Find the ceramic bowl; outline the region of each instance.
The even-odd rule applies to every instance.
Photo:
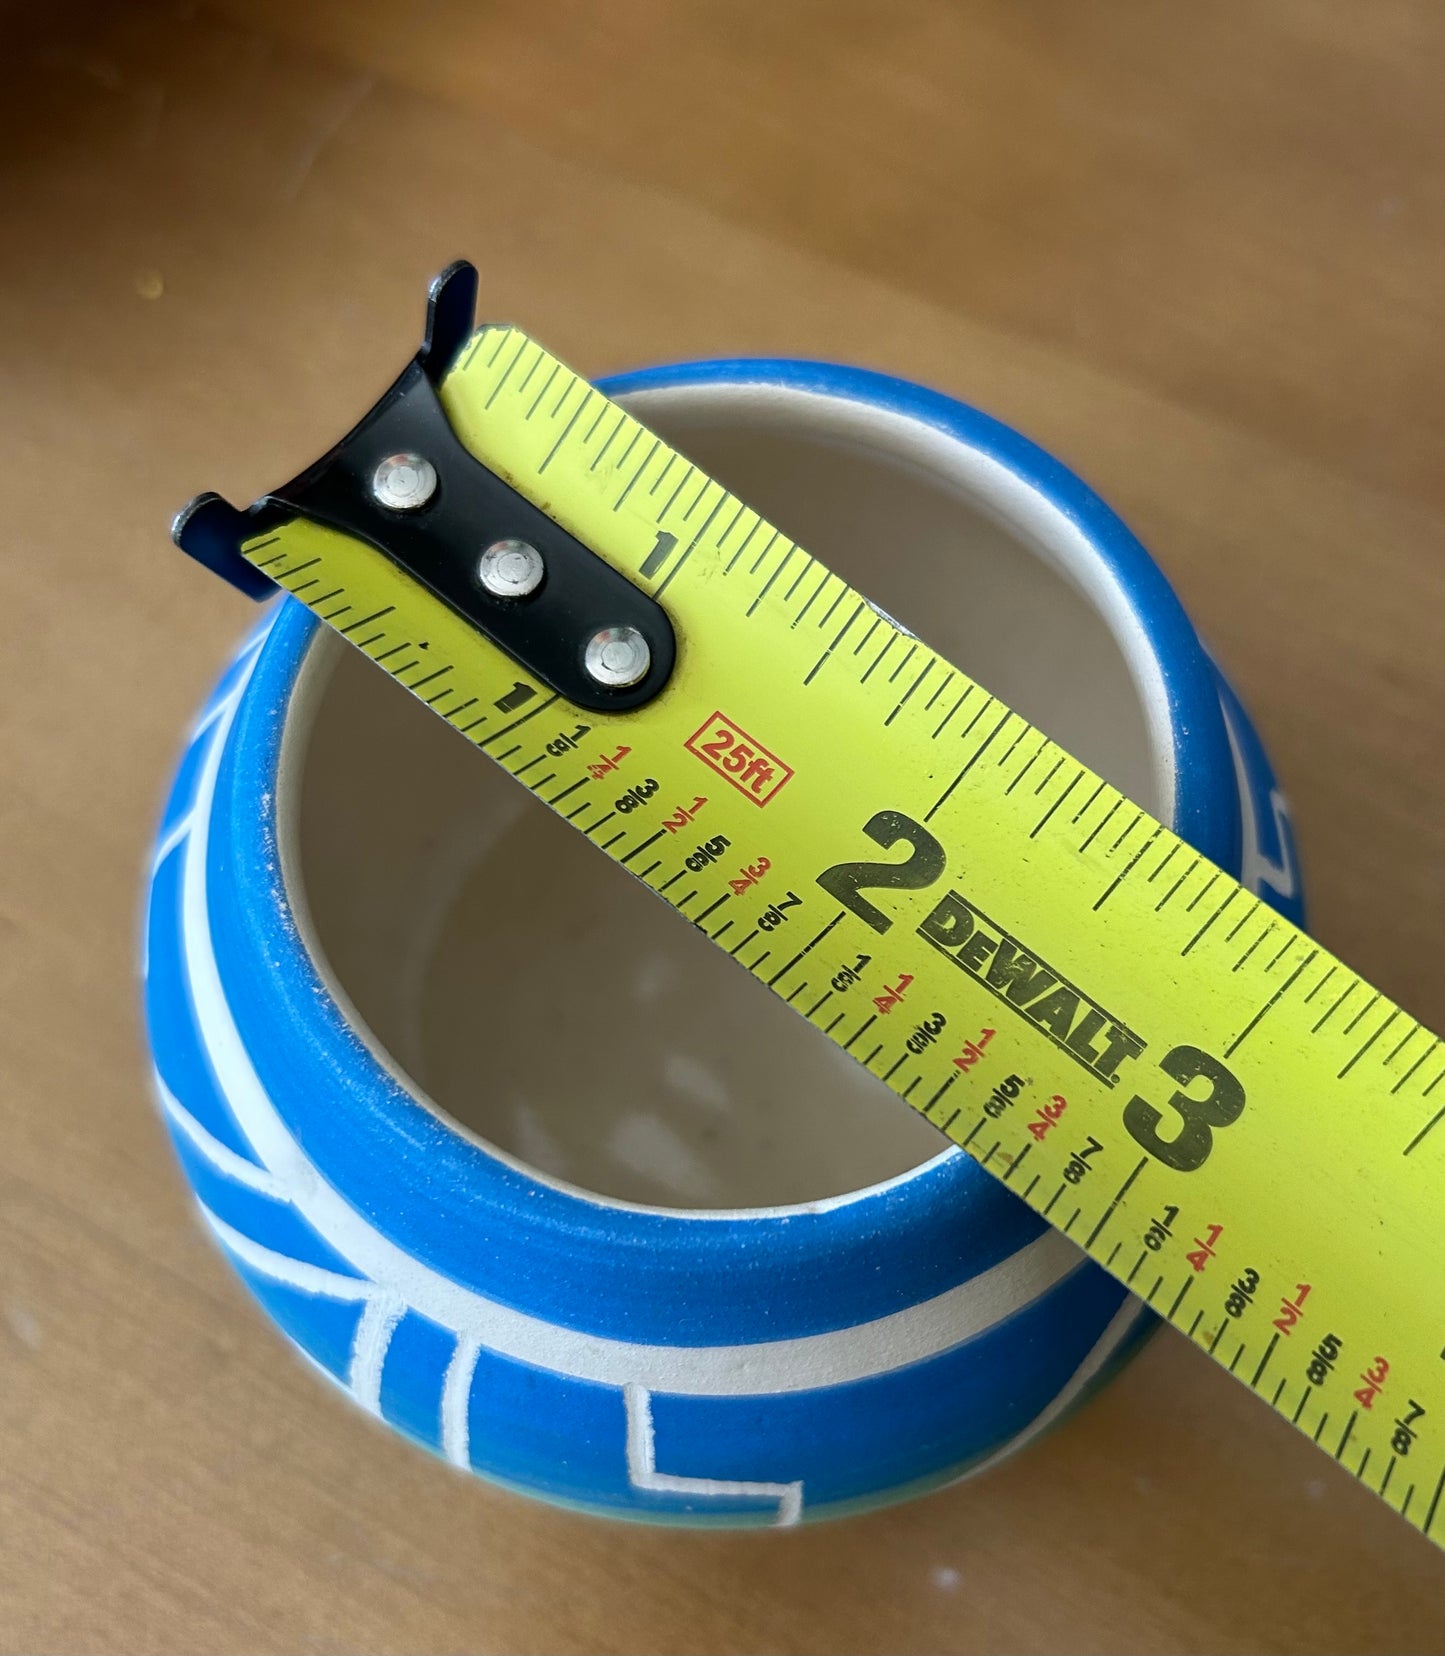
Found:
[[[1142,1303],[442,725],[290,599],[269,610],[207,702],[185,750],[157,842],[147,916],[146,1000],[160,1105],[209,1232],[274,1323],[357,1404],[447,1459],[518,1491],[615,1517],[724,1525],[793,1523],[890,1501],[975,1472],[1039,1435],[1114,1371],[1153,1322]],[[810,363],[750,359],[655,368],[606,383],[635,413],[977,678],[1297,921],[1302,915],[1288,815],[1257,737],[1156,566],[1116,516],[1068,470],[1010,429],[951,398],[877,374]]]

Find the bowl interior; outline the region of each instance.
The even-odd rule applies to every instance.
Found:
[[[673,1209],[742,1209],[808,1202],[861,1190],[932,1160],[945,1146],[933,1128],[595,850],[363,658],[323,629],[308,655],[292,706],[278,810],[287,878],[321,970],[388,1060],[456,1124],[543,1176],[610,1199]],[[1120,636],[1093,595],[1099,571],[1065,518],[1040,499],[1005,510],[989,475],[965,449],[856,404],[780,388],[695,384],[636,393],[627,401],[637,415],[986,686],[1140,802],[1168,816],[1168,761],[1137,637]]]

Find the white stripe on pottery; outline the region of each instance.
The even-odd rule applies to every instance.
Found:
[[[788,1527],[801,1521],[803,1506],[803,1481],[784,1483],[736,1481],[694,1477],[657,1471],[655,1439],[650,1393],[641,1385],[629,1384],[623,1388],[627,1415],[626,1452],[630,1482],[640,1490],[716,1499],[748,1498],[773,1499],[777,1501],[777,1526]]]
[[[443,1454],[452,1464],[464,1468],[471,1468],[469,1408],[473,1376],[483,1346],[480,1337],[474,1334],[459,1336],[444,1378],[441,1408],[441,1437]]]
[[[1242,824],[1242,857],[1240,883],[1249,891],[1260,895],[1266,887],[1279,898],[1291,903],[1300,897],[1300,887],[1288,805],[1281,791],[1275,787],[1268,789],[1268,802],[1276,840],[1283,860],[1277,861],[1269,857],[1262,848],[1259,821],[1251,775],[1238,725],[1239,714],[1231,705],[1228,697],[1221,702],[1239,789]]]
[[[171,1093],[159,1072],[154,1070],[152,1080],[163,1111],[169,1121],[180,1130],[199,1152],[219,1172],[250,1189],[277,1200],[291,1202],[291,1187],[282,1179],[238,1154],[222,1143],[193,1117]]]

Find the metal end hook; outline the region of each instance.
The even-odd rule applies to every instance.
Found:
[[[256,532],[256,525],[248,514],[235,508],[215,492],[205,492],[196,496],[176,514],[171,526],[172,540],[187,554],[253,599],[262,600],[275,592],[274,583],[245,559],[240,550],[242,543]]]
[[[424,339],[416,359],[434,385],[438,384],[474,331],[479,278],[476,269],[468,260],[457,260],[435,277],[429,287]]]
[[[172,519],[171,538],[184,552],[253,599],[263,599],[275,592],[275,584],[240,553],[242,544],[264,529],[266,508],[315,478],[333,461],[339,450],[334,450],[276,496],[267,496],[248,512],[239,510],[213,491],[197,495]],[[430,283],[423,341],[415,357],[392,391],[405,385],[418,366],[435,389],[473,333],[479,276],[470,261],[456,260]]]

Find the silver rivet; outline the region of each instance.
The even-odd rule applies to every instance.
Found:
[[[651,664],[651,652],[645,637],[636,629],[625,625],[604,628],[595,633],[585,646],[584,665],[589,674],[598,684],[618,688],[635,685],[645,677]]]
[[[378,464],[373,475],[371,487],[374,498],[384,507],[397,511],[415,510],[426,504],[436,492],[437,476],[434,466],[424,457],[414,452],[401,452],[387,457]]]
[[[529,542],[509,537],[495,542],[484,550],[478,566],[478,578],[483,587],[495,596],[506,598],[526,597],[538,589],[543,579],[545,567],[541,554]]]

